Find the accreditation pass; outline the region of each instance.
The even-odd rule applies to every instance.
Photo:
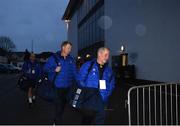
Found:
[[[100,89],[105,90],[106,90],[106,81],[104,80],[99,80],[99,83]]]

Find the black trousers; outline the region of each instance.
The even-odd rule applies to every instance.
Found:
[[[57,124],[62,124],[63,113],[67,103],[67,97],[69,90],[69,88],[56,88],[56,92],[55,105],[55,112],[54,123]]]
[[[102,110],[100,110],[97,112],[93,114],[87,114],[87,112],[83,113],[82,114],[82,124],[85,125],[92,125],[90,124],[97,125],[103,125],[105,121],[105,114],[106,116],[105,111],[102,107]],[[90,111],[89,113],[91,113]]]

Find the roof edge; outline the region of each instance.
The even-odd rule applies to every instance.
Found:
[[[83,1],[84,0],[70,0],[64,13],[61,19],[64,20],[70,20],[72,17],[76,10]]]

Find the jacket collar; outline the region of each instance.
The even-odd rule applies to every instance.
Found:
[[[97,59],[98,58],[95,58],[91,61],[97,64],[98,66]],[[104,66],[107,67],[109,63],[105,63]]]
[[[56,55],[60,58],[64,59],[63,55],[62,57],[61,54],[61,50],[57,52],[56,51]],[[69,55],[65,58],[69,58],[70,57],[70,53]]]

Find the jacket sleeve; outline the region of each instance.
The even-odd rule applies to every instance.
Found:
[[[43,70],[44,70],[45,73],[55,73],[55,68],[56,70],[57,65],[52,55],[48,60],[44,66]]]
[[[113,90],[114,90],[115,86],[115,78],[113,72],[111,70],[111,78],[109,79],[111,79],[109,83],[108,94],[109,97],[111,95]]]
[[[90,68],[90,62],[86,62],[85,65],[84,63],[80,69],[78,76],[78,82],[79,86],[85,87],[83,86],[87,85],[85,83],[87,77],[88,71],[89,66]]]
[[[75,60],[73,58],[73,63],[72,67],[73,73],[73,78],[77,83],[78,81],[78,70],[77,69]]]
[[[115,79],[114,75],[112,71],[109,71],[111,76],[110,77],[107,82],[107,86],[105,91],[102,91],[103,95],[104,93],[103,98],[103,100],[106,104],[108,102],[108,98],[112,93],[113,90],[115,86]]]

